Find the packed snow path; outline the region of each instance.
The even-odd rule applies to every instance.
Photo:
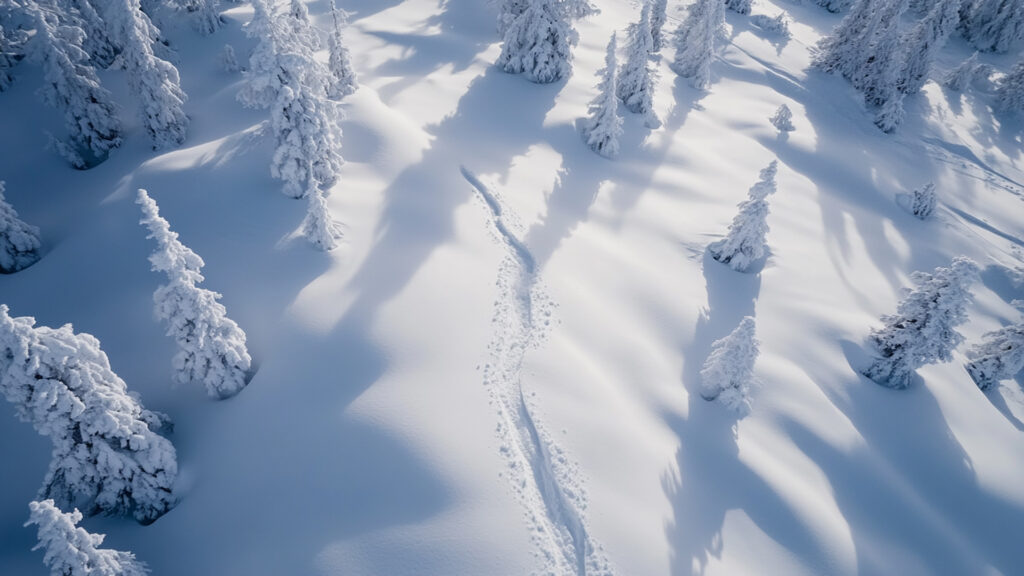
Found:
[[[462,166],[462,174],[479,195],[490,212],[491,220],[500,239],[508,247],[508,253],[501,266],[498,279],[499,294],[493,319],[494,335],[489,347],[491,360],[484,368],[484,380],[499,415],[498,431],[502,453],[508,463],[508,472],[518,500],[524,505],[533,540],[541,551],[545,565],[543,573],[554,575],[610,575],[614,573],[600,548],[588,534],[582,514],[586,502],[578,471],[533,415],[522,385],[522,367],[526,352],[542,338],[546,323],[538,321],[534,309],[541,308],[541,317],[550,316],[550,306],[540,291],[535,260],[527,248],[511,230],[505,219],[500,199],[471,172]]]

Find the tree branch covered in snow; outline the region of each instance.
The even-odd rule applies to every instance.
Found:
[[[5,182],[0,181],[0,273],[12,273],[23,269],[35,263],[39,258],[38,251],[41,245],[39,235],[39,229],[22,221],[13,207],[5,200]]]
[[[144,576],[150,572],[145,564],[139,561],[129,552],[100,548],[105,538],[103,534],[93,534],[76,525],[82,520],[82,514],[76,509],[69,513],[62,512],[52,500],[29,502],[30,516],[24,526],[37,525],[39,542],[32,550],[44,549],[44,564],[50,568],[51,576]]]

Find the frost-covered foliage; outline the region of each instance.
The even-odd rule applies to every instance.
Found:
[[[89,167],[87,162],[77,150],[78,146],[70,144],[62,140],[55,137],[51,133],[47,131],[47,143],[45,149],[54,152],[69,163],[72,167],[79,170],[83,170]]]
[[[996,385],[1000,381],[1012,378],[1024,368],[1024,321],[985,334],[982,342],[972,347],[967,354],[970,361],[966,366],[967,371],[980,389],[986,390]],[[1020,301],[1014,301],[1019,306],[1024,306]]]
[[[937,204],[937,197],[934,184],[930,182],[921,188],[914,190],[908,199],[909,203],[908,208],[909,212],[919,219],[924,220],[928,218],[933,212]]]
[[[618,111],[618,99],[616,95],[617,77],[617,38],[614,32],[608,44],[605,61],[605,66],[599,73],[601,80],[597,87],[599,93],[591,102],[589,108],[590,116],[584,121],[583,130],[583,136],[590,148],[599,154],[609,158],[617,155],[619,148],[618,140],[623,131],[622,126],[623,120]]]
[[[497,28],[499,35],[503,37],[514,21],[525,12],[530,0],[495,0],[498,9]]]
[[[883,0],[857,0],[848,13],[830,35],[821,39],[817,46],[817,51],[812,62],[814,66],[828,73],[837,73],[848,79],[852,79],[858,76],[870,56],[870,48],[874,40],[874,35],[879,26],[880,8]]]
[[[795,128],[792,122],[792,113],[787,104],[782,104],[769,119],[772,125],[780,131],[787,132],[795,130]]]
[[[111,0],[105,16],[123,50],[119,56],[127,73],[130,88],[139,105],[142,122],[153,143],[153,149],[163,149],[178,146],[185,141],[189,120],[182,109],[187,98],[181,88],[178,71],[173,65],[155,55],[151,46],[159,32],[139,6],[139,0]]]
[[[761,171],[759,181],[750,188],[747,199],[739,204],[739,212],[730,225],[728,233],[725,238],[709,245],[708,249],[710,254],[715,260],[727,264],[735,270],[743,272],[766,255],[766,235],[769,230],[766,219],[769,213],[767,197],[776,191],[775,179],[779,162],[773,161]]]
[[[223,71],[227,73],[232,74],[239,72],[241,68],[236,56],[234,48],[229,44],[225,44],[220,55],[220,66]]]
[[[961,25],[964,35],[978,50],[1004,53],[1008,51],[1024,38],[1024,3],[1020,0],[964,0],[965,5],[961,10],[962,21]]]
[[[305,48],[315,51],[321,47],[321,43],[319,35],[316,29],[312,25],[307,7],[303,0],[290,0],[288,7],[287,15],[284,20],[290,32],[292,41],[301,43]]]
[[[280,52],[285,47],[281,45],[286,36],[280,21],[267,0],[252,0],[253,18],[244,26],[247,37],[258,40],[251,54],[243,85],[237,96],[238,101],[247,108],[268,108],[275,100],[282,84],[280,73]]]
[[[884,327],[873,329],[869,338],[879,355],[863,373],[878,384],[899,390],[908,386],[915,371],[922,366],[940,361],[949,361],[953,350],[964,338],[955,329],[967,319],[966,309],[972,298],[970,287],[978,277],[978,265],[968,258],[958,257],[953,260],[950,268],[938,267],[932,274],[917,272],[912,276],[918,288],[908,292],[898,306],[896,314],[883,316]]]
[[[674,44],[676,52],[671,68],[682,77],[691,78],[691,83],[695,88],[703,90],[710,84],[710,66],[713,59],[716,40],[724,33],[724,6],[722,0],[699,0],[690,5],[686,16],[674,33]]]
[[[337,100],[354,93],[357,88],[357,77],[351,62],[351,55],[343,39],[342,30],[347,22],[347,14],[336,7],[334,0],[331,0],[330,5],[333,22],[333,27],[328,37],[329,57],[328,66],[330,74],[328,89],[330,97]]]
[[[72,142],[101,159],[112,149],[121,144],[120,123],[117,110],[110,93],[102,87],[93,67],[89,63],[89,56],[81,47],[85,35],[79,27],[59,25],[57,15],[37,5],[30,5],[36,31],[30,44],[33,56],[42,63],[44,74],[44,84],[39,93],[45,103],[64,111],[65,124]]]
[[[207,35],[211,34],[219,29],[223,26],[223,22],[220,16],[220,8],[218,0],[174,0],[174,4],[177,9],[187,14],[194,29],[202,35]]]
[[[112,370],[98,340],[89,334],[75,334],[70,324],[58,328],[36,327],[34,317],[10,317],[7,305],[0,305],[0,391],[15,407],[18,417],[32,424],[39,433],[53,441],[52,459],[38,498],[52,498],[62,507],[85,505],[91,510],[115,514],[131,514],[141,522],[151,522],[169,510],[175,501],[171,490],[177,473],[176,453],[170,442],[152,431],[164,423],[161,417],[144,409],[136,397],[128,393],[125,383]]]
[[[725,0],[726,7],[731,10],[739,14],[744,15],[750,14],[751,10],[751,0]]]
[[[1024,112],[1024,58],[1016,63],[1009,73],[1000,80],[995,92],[996,102],[999,109],[1010,112]]]
[[[850,7],[854,0],[817,0],[817,4],[825,8],[830,12],[837,13],[845,10]]]
[[[111,38],[109,28],[96,6],[94,0],[69,0],[68,4],[75,11],[77,26],[83,30],[85,37],[81,46],[89,56],[91,63],[104,68],[108,67],[114,60],[120,49]],[[62,17],[67,18],[69,14],[65,13]]]
[[[905,37],[902,42],[903,63],[897,87],[904,93],[911,94],[918,93],[927,80],[927,76],[937,54],[956,27],[959,20],[959,8],[962,0],[939,0],[923,19],[918,22]]]
[[[783,39],[787,39],[791,37],[789,29],[789,22],[785,12],[781,12],[773,18],[763,14],[755,14],[750,17],[751,23],[768,33]]]
[[[178,240],[178,235],[170,229],[168,222],[160,216],[157,204],[140,188],[136,202],[140,205],[143,215],[140,223],[149,230],[148,238],[154,239],[158,247],[149,258],[153,270],[165,273],[167,281],[154,292],[155,316],[167,324],[167,335],[174,337],[179,349],[173,360],[174,381],[184,384],[204,385],[209,397],[228,398],[238,393],[246,386],[252,359],[247,352],[245,334],[226,314],[226,308],[218,302],[220,294],[198,286],[204,279],[200,271],[204,264],[201,258]]]
[[[577,41],[577,36],[571,25],[571,20],[562,8],[560,0],[529,0],[526,8],[507,28],[503,37],[502,49],[496,64],[504,71],[515,74],[524,74],[528,80],[538,83],[551,83],[567,77],[571,70],[570,61],[571,57],[570,48]]]
[[[129,552],[100,548],[106,535],[90,533],[77,525],[82,519],[82,514],[76,509],[69,513],[62,512],[51,499],[29,502],[30,516],[25,526],[38,525],[38,543],[32,550],[44,549],[44,564],[49,567],[51,576],[144,576],[150,572],[144,563],[139,561]]]
[[[332,216],[326,204],[325,192],[317,188],[312,188],[306,192],[307,202],[307,213],[302,224],[301,231],[304,237],[316,248],[323,251],[329,251],[335,248],[343,235],[342,227]]]
[[[756,337],[756,327],[754,317],[746,316],[732,333],[712,344],[712,350],[701,371],[701,396],[708,401],[717,400],[741,416],[747,415],[750,410],[750,392],[753,379],[753,369],[759,353],[759,343]]]
[[[667,0],[651,0],[651,7],[650,26],[654,52],[658,52],[664,47],[665,41],[665,35],[663,32],[664,25],[667,19]]]
[[[4,27],[0,24],[0,93],[6,90],[13,84],[13,78],[10,74],[9,70],[13,67],[14,62],[9,52],[9,42]]]
[[[639,21],[629,25],[626,50],[627,57],[618,76],[616,88],[617,94],[629,111],[643,115],[647,126],[653,128],[660,125],[653,108],[654,75],[657,73],[651,69],[650,55],[654,50],[650,24],[651,2],[644,1]]]
[[[972,83],[975,76],[978,65],[978,52],[974,52],[971,56],[947,74],[941,83],[948,89],[958,91],[963,91]]]
[[[38,251],[41,245],[39,235],[39,229],[22,221],[13,207],[4,199],[5,183],[0,180],[0,273],[12,273],[30,266],[39,259]]]

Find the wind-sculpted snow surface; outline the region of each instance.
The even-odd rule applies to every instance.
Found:
[[[545,567],[538,573],[554,575],[610,575],[615,574],[602,549],[588,533],[583,513],[586,507],[586,497],[578,469],[544,429],[543,424],[532,414],[535,408],[522,387],[522,368],[526,352],[544,340],[552,305],[541,289],[535,260],[527,248],[511,230],[500,199],[464,166],[461,173],[477,192],[486,206],[500,241],[509,249],[501,266],[497,282],[499,294],[493,319],[493,337],[489,347],[491,359],[484,369],[484,382],[499,413],[498,433],[503,457],[507,460],[509,478],[517,498],[525,508],[532,539],[540,551]]]

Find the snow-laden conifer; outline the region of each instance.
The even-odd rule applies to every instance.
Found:
[[[958,91],[963,91],[972,83],[978,66],[978,52],[974,52],[971,56],[952,70],[944,77],[942,82],[945,87],[951,90]]]
[[[951,353],[964,337],[955,329],[967,319],[966,309],[972,298],[970,288],[978,277],[978,265],[968,258],[958,257],[953,260],[950,267],[937,267],[933,273],[916,272],[913,277],[917,287],[907,293],[898,306],[895,314],[881,317],[884,327],[873,329],[869,338],[878,355],[864,374],[880,385],[900,389],[908,387],[916,370],[924,365],[951,359]]]
[[[732,333],[712,344],[712,350],[701,371],[701,396],[708,401],[717,400],[741,416],[747,415],[750,410],[750,393],[753,380],[753,369],[759,353],[759,343],[756,337],[756,327],[754,317],[746,316]]]
[[[152,46],[158,31],[140,7],[139,0],[111,0],[105,15],[110,28],[115,31],[112,35],[119,42],[123,49],[120,56],[127,74],[130,89],[138,102],[140,114],[143,124],[152,141],[154,150],[178,146],[185,141],[189,120],[182,109],[187,98],[181,88],[178,71],[172,64],[156,56],[153,51]]]
[[[865,63],[869,58],[876,31],[880,25],[881,15],[880,8],[885,0],[856,0],[849,12],[831,34],[823,38],[818,42],[812,64],[823,71],[830,73],[837,73],[851,80],[859,75]]]
[[[792,122],[792,113],[788,106],[784,102],[769,119],[772,125],[782,132],[789,132],[795,130],[795,128]]]
[[[0,180],[0,273],[12,273],[30,266],[39,259],[38,251],[41,245],[39,235],[39,229],[22,221],[13,207],[4,199],[5,183]]]
[[[83,30],[85,37],[81,47],[89,56],[91,63],[103,68],[108,67],[114,60],[120,48],[111,38],[108,24],[106,23],[92,0],[70,0],[69,5],[75,10],[77,17],[77,25]]]
[[[39,93],[45,103],[61,110],[64,114],[65,124],[72,142],[99,158],[104,158],[111,149],[120,145],[120,123],[117,109],[109,92],[102,87],[93,67],[89,63],[89,55],[80,47],[85,35],[79,27],[59,25],[57,15],[35,4],[29,4],[35,27],[35,34],[30,44],[34,57],[41,61],[44,73],[44,84]]]
[[[340,153],[341,145],[341,134],[339,126],[341,112],[336,103],[323,97],[325,90],[323,85],[314,84],[297,69],[307,65],[298,57],[290,54],[284,61],[284,70],[297,79],[282,87],[271,111],[271,126],[276,138],[277,144],[271,163],[271,175],[285,182],[282,190],[286,195],[296,198],[302,197],[311,186],[322,186],[328,189],[335,184],[344,161]]]
[[[735,12],[742,15],[748,15],[751,11],[751,0],[725,0],[726,7]]]
[[[210,35],[219,29],[224,25],[220,15],[220,8],[218,0],[174,0],[176,9],[186,13],[191,22],[193,28],[202,35]]]
[[[315,51],[321,47],[321,42],[317,29],[312,25],[307,7],[304,0],[289,0],[288,9],[285,19],[286,24],[291,34],[291,40],[294,42],[300,42],[305,48]]]
[[[9,42],[5,28],[0,23],[0,93],[6,90],[13,84],[13,78],[10,73],[10,69],[13,67],[14,61],[9,51]]]
[[[735,270],[743,272],[766,255],[766,235],[769,230],[767,219],[769,212],[767,197],[776,191],[776,178],[778,161],[773,161],[760,172],[760,180],[750,188],[747,199],[739,204],[739,212],[730,225],[726,237],[708,246],[709,254],[716,260],[726,264]]]
[[[968,350],[967,356],[970,360],[966,366],[967,371],[980,389],[986,390],[997,385],[999,381],[1013,378],[1024,369],[1024,322],[1019,322],[985,334],[982,341]],[[1024,307],[1024,303],[1015,300],[1017,307]]]
[[[505,72],[524,75],[528,80],[537,83],[552,83],[570,75],[571,45],[575,44],[577,36],[571,25],[571,20],[562,8],[560,0],[529,0],[525,10],[511,22],[505,32],[497,65]]]
[[[330,5],[333,27],[328,37],[329,58],[328,65],[330,76],[328,88],[329,96],[333,99],[340,99],[355,92],[357,88],[357,77],[351,62],[351,55],[343,40],[342,30],[347,22],[347,13],[337,8],[335,4],[335,0],[331,0]]]
[[[220,54],[220,66],[223,71],[227,73],[232,74],[239,72],[241,68],[236,56],[234,48],[229,44],[225,44]]]
[[[644,0],[639,21],[629,26],[626,46],[627,56],[617,79],[617,94],[629,111],[643,115],[647,126],[653,128],[661,124],[653,109],[654,76],[656,72],[651,69],[650,54],[654,51],[650,25],[651,2]]]
[[[167,324],[167,335],[174,338],[178,346],[178,351],[173,360],[174,380],[180,384],[203,385],[209,396],[216,398],[228,398],[238,393],[246,386],[251,366],[251,358],[247,351],[245,333],[227,316],[225,307],[219,302],[220,294],[198,286],[204,279],[200,271],[204,264],[202,258],[182,244],[165,219],[160,216],[157,204],[140,188],[136,202],[140,205],[143,215],[140,223],[148,229],[150,238],[156,242],[157,248],[149,258],[153,269],[166,275],[167,281],[154,292],[155,316]]]
[[[909,198],[909,212],[916,217],[922,220],[927,219],[933,212],[937,204],[937,197],[934,184],[930,182],[924,186],[913,191]]]
[[[326,195],[322,190],[315,186],[306,192],[307,203],[307,213],[302,224],[301,231],[308,242],[318,249],[324,251],[329,251],[335,248],[343,235],[342,227],[332,216],[326,203]]]
[[[113,514],[131,514],[141,522],[151,522],[169,510],[175,502],[172,489],[177,472],[176,453],[170,442],[152,431],[165,423],[160,416],[144,409],[136,397],[129,393],[124,382],[112,370],[98,340],[89,334],[75,334],[70,324],[58,328],[36,327],[34,317],[10,317],[7,305],[0,305],[0,392],[14,405],[17,415],[53,442],[52,459],[38,499],[52,498],[63,508],[86,506],[88,511],[101,511]]]
[[[609,158],[617,155],[619,148],[619,138],[622,133],[623,120],[618,111],[618,99],[616,95],[617,77],[617,38],[614,32],[607,46],[605,66],[599,73],[601,80],[597,87],[598,95],[591,101],[589,109],[590,115],[584,122],[583,129],[583,136],[590,148],[599,154]]]
[[[281,42],[285,36],[281,21],[267,0],[252,0],[253,17],[245,26],[246,36],[257,41],[249,59],[249,65],[245,72],[243,85],[237,96],[238,101],[244,106],[250,108],[268,108],[276,99],[282,83],[279,61],[283,47]]]
[[[703,91],[710,83],[710,66],[713,59],[716,40],[722,35],[724,28],[724,9],[723,0],[698,0],[689,6],[686,16],[674,33],[674,44],[676,51],[671,67],[680,76],[691,79],[692,86]]]
[[[652,5],[650,20],[651,33],[653,44],[653,51],[658,52],[664,47],[665,43],[664,25],[667,20],[667,0],[651,0],[651,7]]]
[[[980,51],[1006,53],[1024,38],[1024,3],[1020,0],[965,0],[965,5],[961,11],[962,20],[961,27],[966,38]]]
[[[919,92],[927,80],[927,76],[937,54],[945,44],[948,38],[959,22],[959,8],[962,0],[939,0],[923,19],[918,22],[904,38],[901,49],[903,56],[902,68],[897,86],[903,93],[912,94]]]
[[[1002,110],[1009,112],[1024,112],[1024,58],[1015,64],[1009,73],[1000,80],[995,92],[997,107]]]
[[[30,516],[25,526],[34,525],[38,527],[38,543],[32,550],[44,549],[44,564],[49,567],[51,576],[144,576],[150,572],[144,563],[138,561],[132,553],[110,549],[100,548],[106,535],[90,533],[77,525],[82,519],[82,514],[76,509],[68,513],[61,511],[51,499],[29,502]]]
[[[817,4],[825,8],[830,12],[836,13],[841,12],[850,7],[854,0],[817,0]]]
[[[498,10],[497,23],[497,29],[499,36],[503,37],[514,21],[525,12],[530,0],[494,0]]]

